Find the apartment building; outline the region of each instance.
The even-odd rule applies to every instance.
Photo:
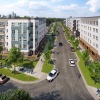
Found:
[[[20,48],[21,52],[26,55],[32,55],[37,54],[41,47],[45,39],[46,33],[46,19],[44,18],[16,18],[12,19],[13,18],[9,19],[0,19],[0,31],[1,29],[0,38],[3,40],[2,43],[0,39],[1,45],[2,45],[4,49],[4,53],[7,52],[5,53],[9,52],[10,49],[15,46],[16,47]],[[4,27],[1,27],[2,26]]]
[[[67,18],[66,21],[66,25],[69,29],[70,30],[70,34],[76,35],[77,37],[80,36],[80,27],[79,29],[80,25],[80,18],[75,18],[69,17],[71,18]]]
[[[93,59],[97,59],[100,60],[100,16],[95,16],[97,17],[82,17],[78,18],[81,19],[77,21],[79,21],[78,24],[77,30],[78,29],[80,33],[80,43],[84,48],[85,49],[87,50],[92,57]]]

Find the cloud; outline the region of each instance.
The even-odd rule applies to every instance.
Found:
[[[88,0],[86,4],[87,5],[91,6],[89,8],[89,10],[92,12],[99,12],[100,10],[100,0]]]
[[[51,0],[51,2],[58,2],[63,0]]]

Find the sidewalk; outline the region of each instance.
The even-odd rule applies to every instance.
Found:
[[[44,79],[46,79],[47,74],[42,72],[40,71],[42,71],[42,67],[45,59],[44,60],[43,54],[42,54],[34,70],[33,71],[33,76],[39,79],[39,80]],[[41,60],[42,58],[42,62]]]

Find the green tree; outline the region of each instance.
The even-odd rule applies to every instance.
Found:
[[[76,51],[79,44],[79,40],[77,38],[74,43],[75,49]]]
[[[45,59],[51,60],[50,59],[51,57],[50,52],[51,51],[48,51],[44,53],[44,55]]]
[[[84,61],[85,66],[88,65],[89,59],[90,58],[88,52],[87,51],[83,51],[82,53],[82,57]]]
[[[32,100],[29,94],[27,94],[29,93],[23,90],[10,90],[6,92],[5,92],[0,95],[0,100]]]
[[[97,82],[100,83],[100,63],[97,61],[93,61],[89,66],[89,68],[91,76],[95,82],[96,85]]]
[[[70,38],[74,43],[75,37],[75,36],[73,34]]]
[[[3,50],[3,47],[1,45],[0,48],[0,55]]]
[[[14,67],[14,71],[15,71],[15,67],[19,66],[22,62],[23,64],[23,58],[24,58],[22,54],[23,53],[21,53],[19,48],[14,47],[12,48],[11,49],[8,55],[7,60],[7,64],[15,66]]]

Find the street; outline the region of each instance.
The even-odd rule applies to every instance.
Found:
[[[61,27],[58,31],[61,33],[57,36],[57,38],[55,42],[55,47],[54,51],[59,52],[57,55],[57,53],[53,55],[53,57],[56,61],[55,66],[60,72],[60,73],[53,82],[50,83],[45,80],[42,81],[38,83],[30,84],[22,84],[11,81],[6,84],[2,86],[1,84],[0,89],[0,91],[6,91],[6,90],[14,88],[23,89],[29,92],[30,95],[32,96],[33,100],[94,100],[86,88],[84,83],[81,77],[79,79],[77,74],[79,71],[77,67],[70,67],[69,64],[69,59],[75,59],[75,62],[77,62],[77,57],[76,59],[75,53],[71,52],[70,49],[70,44],[68,43],[67,42],[64,36],[63,30]],[[63,44],[63,46],[59,46],[59,42],[62,42]]]

